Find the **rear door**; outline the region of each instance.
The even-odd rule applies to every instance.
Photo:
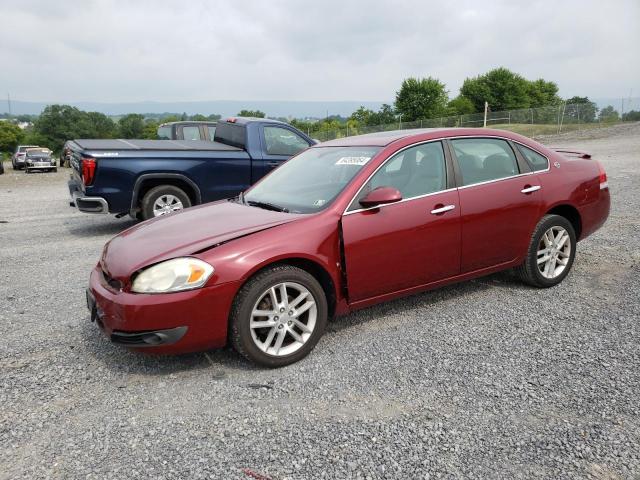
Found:
[[[310,146],[308,142],[294,130],[289,128],[285,125],[264,125],[260,127],[263,156],[262,163],[261,176],[265,175],[288,159]]]
[[[538,178],[521,156],[517,155],[511,143],[505,139],[490,137],[450,139],[450,145],[456,163],[462,225],[461,266],[461,273],[466,273],[511,262],[526,252],[534,228],[541,215],[543,195]]]
[[[457,191],[454,187],[452,171],[447,165],[442,142],[437,141],[417,145],[398,152],[382,165],[361,190],[343,216],[342,225],[349,296],[349,301],[354,302],[433,282],[457,275],[460,270],[460,211]],[[363,209],[358,202],[371,190],[383,186],[395,188],[401,192],[403,198],[400,202],[373,208]]]

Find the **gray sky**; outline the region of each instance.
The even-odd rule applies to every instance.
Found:
[[[503,65],[531,79],[542,77],[557,82],[562,96],[614,97],[640,94],[640,0],[579,0],[478,1],[372,0],[235,0],[231,1],[99,0],[0,0],[0,95],[10,92],[13,99],[36,101],[100,101],[104,102],[222,100],[392,100],[403,78],[410,76],[433,76],[445,82],[452,97],[456,95],[463,79]]]

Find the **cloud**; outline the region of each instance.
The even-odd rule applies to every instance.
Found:
[[[303,1],[293,0],[193,1],[181,3],[163,0],[104,0],[52,2],[45,0],[0,1],[0,63],[3,67],[0,86],[16,99],[55,101],[179,101],[233,99],[260,100],[370,100],[391,101],[401,81],[408,76],[434,76],[444,81],[454,96],[465,78],[502,65],[529,77],[556,81],[563,96],[584,95],[596,97],[628,95],[630,87],[640,91],[640,65],[638,59],[640,5],[636,0],[604,1],[478,1],[434,2],[421,0]]]

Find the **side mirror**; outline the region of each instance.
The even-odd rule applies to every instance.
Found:
[[[402,195],[397,189],[390,187],[386,187],[379,187],[371,191],[363,198],[359,202],[364,208],[368,208],[398,202],[402,200]]]

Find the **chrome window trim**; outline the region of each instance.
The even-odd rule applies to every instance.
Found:
[[[506,137],[494,135],[482,135],[478,136],[467,136],[445,137],[449,140],[487,138],[495,138],[513,142],[517,144],[522,145],[538,153],[546,159],[548,165],[545,170],[533,171],[510,176],[481,182],[477,182],[472,184],[459,186],[458,189],[465,189],[469,187],[477,186],[513,178],[542,173],[550,171],[550,162],[548,157],[540,153],[536,150],[528,146],[521,142]],[[453,154],[455,157],[455,150]],[[455,160],[457,163],[457,156]]]
[[[393,205],[416,199],[422,198],[440,193],[450,192],[456,190],[465,189],[471,187],[493,183],[509,179],[514,178],[549,172],[551,163],[548,157],[535,149],[519,141],[506,137],[492,134],[484,135],[464,135],[448,137],[444,137],[424,141],[407,146],[397,151],[383,162],[365,181],[355,194],[352,199],[348,204],[342,215],[347,215],[375,209],[379,209],[389,205]],[[378,171],[382,167],[399,153],[409,148],[428,143],[437,142],[441,142],[444,150],[444,142],[448,140],[463,139],[469,139],[471,138],[496,138],[515,143],[526,147],[532,150],[547,159],[548,167],[544,170],[534,171],[523,173],[517,175],[490,180],[443,190],[415,197],[413,197],[389,204],[349,211],[348,210],[360,193],[363,188]],[[457,157],[450,160],[457,162]],[[451,152],[454,157],[456,152]],[[445,155],[445,167],[446,165],[446,153]]]
[[[422,195],[400,200],[391,204],[377,206],[348,211],[350,207],[358,196],[364,187],[377,172],[385,165],[400,153],[411,148],[429,143],[440,142],[443,152],[443,156],[445,163],[445,181],[448,181],[447,174],[447,155],[446,155],[444,142],[445,138],[427,140],[404,147],[395,152],[380,165],[369,176],[364,182],[352,198],[343,212],[343,216],[348,214],[357,213],[374,209],[379,209],[388,205],[392,205],[440,193],[456,190],[456,188],[441,190]]]
[[[405,199],[395,202],[366,208],[362,208],[357,210],[347,211],[343,212],[343,216],[366,211],[377,209],[381,209],[386,207],[403,203],[424,198],[427,197],[440,194],[454,191],[459,189],[456,187],[429,193]],[[358,194],[357,195],[353,198],[357,198]],[[369,181],[367,180],[365,184]]]

